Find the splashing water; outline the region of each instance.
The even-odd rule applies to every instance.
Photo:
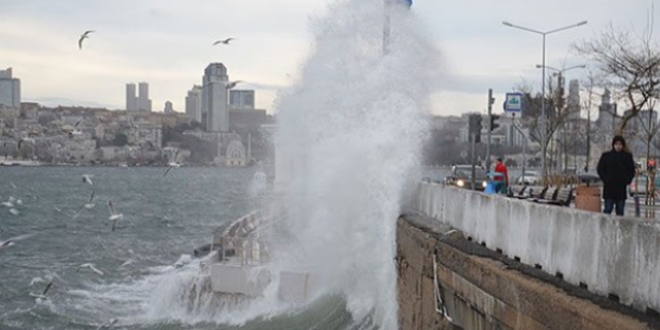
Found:
[[[277,165],[278,195],[285,194],[290,216],[278,224],[277,232],[286,232],[279,240],[274,238],[272,262],[267,266],[274,279],[261,298],[249,300],[227,298],[219,299],[210,290],[210,276],[204,260],[191,260],[187,255],[172,266],[154,268],[124,283],[92,285],[86,290],[70,290],[72,306],[86,306],[77,317],[93,324],[99,323],[97,311],[104,310],[103,319],[118,318],[121,325],[133,328],[148,325],[160,328],[162,322],[187,324],[210,323],[230,325],[221,329],[233,329],[242,325],[252,328],[288,328],[343,329],[397,329],[396,271],[394,266],[395,246],[395,223],[400,211],[402,193],[408,176],[417,166],[420,159],[422,138],[427,129],[425,118],[431,79],[435,77],[437,53],[416,23],[414,13],[402,7],[391,6],[391,40],[388,55],[382,55],[383,20],[383,0],[342,0],[332,3],[325,17],[312,20],[314,40],[313,50],[302,66],[298,83],[282,93],[277,102],[278,131],[276,137]],[[278,300],[277,276],[282,271],[308,272],[317,277],[321,286],[317,300],[306,307]],[[262,174],[252,182],[252,197],[264,189]],[[53,310],[57,315],[68,312]]]
[[[300,82],[279,98],[276,150],[285,159],[279,163],[278,175],[284,172],[286,180],[278,182],[280,188],[289,194],[290,217],[284,225],[294,239],[276,243],[273,271],[286,270],[308,271],[319,276],[325,292],[343,294],[355,321],[372,316],[377,326],[388,329],[397,329],[396,275],[393,261],[395,254],[395,222],[400,210],[400,200],[407,176],[417,165],[421,154],[421,140],[427,126],[424,120],[429,81],[434,75],[436,52],[419,32],[412,13],[400,6],[392,6],[392,20],[391,48],[386,56],[382,55],[383,2],[379,0],[339,1],[331,6],[327,17],[313,22],[315,37],[314,49],[302,69]]]

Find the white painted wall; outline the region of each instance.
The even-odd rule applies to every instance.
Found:
[[[660,224],[648,222],[642,219],[619,217],[555,206],[551,206],[464,190],[433,183],[420,183],[411,202],[413,208],[429,216],[459,229],[479,243],[485,242],[489,249],[500,249],[510,258],[519,257],[523,263],[530,265],[540,264],[547,273],[554,274],[561,271],[566,282],[576,285],[582,282],[587,284],[589,291],[605,296],[616,293],[622,303],[644,311],[648,306],[660,312]]]

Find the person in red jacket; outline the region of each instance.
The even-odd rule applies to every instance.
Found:
[[[508,171],[506,167],[503,162],[502,158],[498,158],[497,161],[495,168],[495,172],[501,174],[501,176],[496,176],[493,181],[497,182],[497,185],[498,189],[496,190],[500,193],[506,192],[508,188],[509,179],[508,178]]]

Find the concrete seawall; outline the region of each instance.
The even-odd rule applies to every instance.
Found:
[[[412,208],[435,220],[460,230],[470,239],[521,263],[541,269],[551,275],[555,275],[573,285],[582,287],[595,294],[612,299],[653,315],[660,311],[660,225],[636,219],[607,216],[602,214],[539,204],[448,187],[432,183],[420,183],[409,202]]]
[[[399,325],[402,330],[435,329],[501,330],[512,329],[530,330],[541,329],[591,329],[595,330],[660,329],[660,323],[658,319],[571,285],[538,269],[517,262],[466,239],[461,232],[423,216],[402,216],[397,223],[397,257],[399,313]]]

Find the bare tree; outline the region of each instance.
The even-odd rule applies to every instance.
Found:
[[[569,112],[565,104],[564,94],[562,88],[555,86],[551,77],[548,77],[548,84],[549,92],[545,102],[546,106],[546,116],[545,133],[543,135],[541,121],[543,117],[541,107],[542,95],[539,93],[534,94],[532,87],[524,82],[514,89],[523,94],[523,106],[526,110],[523,112],[522,123],[529,131],[529,138],[541,145],[549,146],[551,142],[555,139],[555,135],[565,124],[569,116]],[[551,153],[546,155],[546,161],[553,165],[557,160]],[[550,148],[546,148],[546,152],[550,151]]]
[[[623,102],[628,111],[624,112],[617,129],[617,134],[623,134],[629,121],[640,113],[647,105],[650,99],[658,96],[658,88],[660,84],[660,53],[656,45],[652,41],[650,30],[639,36],[633,37],[629,31],[617,31],[611,26],[599,36],[581,43],[574,45],[575,50],[581,55],[597,64],[597,68],[607,80],[608,84]]]

